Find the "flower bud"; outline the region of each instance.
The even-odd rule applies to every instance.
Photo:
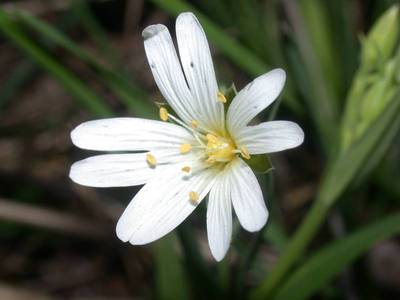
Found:
[[[392,7],[377,20],[375,24],[369,32],[367,36],[363,38],[362,45],[363,43],[361,58],[362,64],[368,68],[378,67],[388,59],[392,54],[397,43],[400,28],[399,15],[399,6],[396,5]]]

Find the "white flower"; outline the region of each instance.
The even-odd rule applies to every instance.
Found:
[[[273,70],[255,79],[235,96],[225,115],[224,105],[225,97],[219,92],[209,48],[203,29],[193,13],[184,13],[178,16],[176,23],[176,31],[180,62],[168,30],[164,25],[151,25],[143,31],[145,49],[150,67],[160,91],[177,115],[173,117],[164,107],[160,111],[160,118],[164,121],[158,121],[135,118],[118,118],[90,121],[80,125],[71,132],[73,144],[84,149],[106,151],[134,152],[128,153],[97,155],[77,162],[71,167],[70,176],[73,181],[83,185],[98,187],[107,187],[145,185],[135,196],[119,219],[116,229],[117,235],[122,241],[137,245],[147,244],[160,238],[170,232],[184,220],[208,194],[207,223],[208,240],[212,254],[218,262],[224,257],[230,244],[232,229],[232,204],[241,225],[250,232],[259,231],[266,223],[268,215],[261,189],[254,174],[245,161],[253,155],[280,151],[298,146],[303,142],[304,133],[296,123],[285,121],[274,121],[248,126],[249,122],[276,99],[282,90],[285,80],[285,72],[280,69]]]

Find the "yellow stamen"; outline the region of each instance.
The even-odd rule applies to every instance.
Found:
[[[218,142],[218,138],[212,134],[207,134],[206,137],[209,143],[216,144]]]
[[[214,155],[212,155],[208,157],[206,161],[207,163],[212,164],[216,162],[216,159]]]
[[[184,143],[186,144],[182,144],[180,147],[180,152],[181,154],[185,154],[191,151],[192,147],[192,145],[188,143]]]
[[[198,125],[198,121],[194,120],[191,121],[191,126],[193,129],[197,128]]]
[[[251,157],[247,149],[247,147],[246,149],[243,145],[240,149],[240,150],[242,157],[243,157],[248,160],[251,158]]]
[[[218,101],[222,103],[226,103],[227,101],[226,97],[225,96],[222,92],[218,91],[217,93],[217,97]]]
[[[199,199],[199,195],[194,191],[190,191],[189,196],[190,202],[193,204],[197,204]]]
[[[208,156],[206,162],[210,163],[214,163],[215,161],[220,162],[228,162],[236,156],[234,152],[235,146],[233,142],[230,138],[226,137],[218,137],[211,134],[207,134],[206,137],[207,138],[206,153]]]
[[[184,166],[182,169],[182,171],[186,173],[190,173],[191,169],[189,166]]]
[[[159,111],[159,115],[161,120],[163,121],[167,121],[168,119],[168,111],[165,107],[161,107]]]
[[[152,154],[148,153],[146,155],[146,160],[148,164],[152,167],[155,167],[157,163],[156,159]]]

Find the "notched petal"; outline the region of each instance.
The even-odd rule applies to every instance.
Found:
[[[142,32],[142,37],[144,38],[145,42],[146,40],[151,38],[165,30],[168,30],[166,26],[161,24],[154,24],[156,25],[151,25],[145,28]]]

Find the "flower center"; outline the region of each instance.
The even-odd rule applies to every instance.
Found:
[[[239,155],[248,160],[251,158],[249,152],[245,146],[238,148],[233,140],[230,136],[224,136],[214,133],[204,133],[208,131],[200,127],[197,120],[192,120],[189,126],[174,116],[168,113],[167,109],[164,107],[160,107],[160,120],[174,122],[180,125],[190,131],[198,142],[200,144],[194,147],[202,149],[204,155],[201,155],[201,159],[205,159],[206,162],[210,164],[218,163],[227,163],[229,162]],[[193,147],[191,144],[187,143],[180,144],[179,152],[183,155],[185,155],[192,151]],[[146,160],[151,167],[155,167],[157,163],[155,157],[150,153],[148,153]],[[217,101],[226,102],[225,96],[219,92]],[[183,166],[182,171],[186,173],[190,173],[192,169],[190,166]]]
[[[229,162],[235,157],[236,153],[235,149],[236,149],[234,142],[229,138],[216,136],[212,134],[206,134],[207,142],[205,151],[207,155],[207,162],[213,163],[216,162]]]

